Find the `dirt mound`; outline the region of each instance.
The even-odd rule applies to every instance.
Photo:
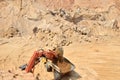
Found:
[[[3,33],[2,37],[9,38],[15,37],[16,36],[20,36],[20,33],[18,29],[13,27],[9,27],[7,30],[3,31],[2,35]]]
[[[34,80],[34,78],[32,74],[32,73],[25,74],[27,73],[20,71],[12,71],[10,70],[6,71],[0,70],[0,80],[22,80],[20,79],[24,80],[28,79],[29,80]]]
[[[78,11],[77,13],[76,11],[70,12],[65,10],[61,10],[61,9],[57,11],[55,10],[54,12],[54,10],[47,13],[45,18],[40,21],[47,21],[42,25],[46,25],[44,26],[40,26],[41,24],[38,26],[36,32],[33,32],[38,40],[42,41],[44,44],[45,42],[44,46],[56,46],[54,45],[68,46],[73,43],[76,42],[80,42],[78,43],[85,42],[89,42],[87,43],[93,42],[97,40],[101,40],[101,37],[108,36],[119,35],[120,28],[119,27],[119,18],[116,17],[119,15],[117,12],[118,9],[117,8],[113,6],[114,7],[110,7],[110,10],[101,12],[97,12],[91,9],[87,9],[87,10],[83,8],[78,10],[82,11],[80,12]],[[116,16],[112,16],[112,14],[115,10]],[[49,18],[50,20],[47,19]]]

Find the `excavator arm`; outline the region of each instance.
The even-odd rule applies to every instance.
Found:
[[[29,61],[25,70],[26,72],[30,72],[34,66],[36,61],[39,57],[42,57],[42,52],[40,53],[37,51],[35,51],[33,55]]]
[[[31,71],[35,64],[38,59],[38,58],[43,57],[45,57],[47,59],[51,60],[51,61],[58,56],[55,55],[55,52],[51,50],[47,51],[35,51],[33,55],[30,59],[27,65],[26,66],[25,70],[27,73]]]

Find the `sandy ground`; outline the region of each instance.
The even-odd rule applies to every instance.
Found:
[[[105,43],[101,42],[97,43],[82,43],[78,45],[79,44],[74,44],[70,46],[66,47],[64,47],[64,56],[70,60],[76,67],[74,71],[73,71],[68,75],[63,78],[63,80],[102,80],[118,80],[120,79],[119,75],[120,75],[119,69],[120,71],[120,54],[119,56],[120,50],[120,46],[119,42],[120,40],[116,38],[116,41],[114,40],[113,39]],[[39,42],[31,41],[30,39],[26,40],[25,38],[17,38],[13,39],[1,39],[0,42],[0,76],[1,80],[34,80],[36,76],[32,77],[34,75],[30,73],[26,73],[23,71],[19,70],[19,68],[18,67],[23,64],[28,62],[29,59],[33,53],[33,51],[37,49],[40,45]],[[43,65],[42,65],[39,71],[40,71],[41,80],[50,80],[53,78],[53,74],[51,73],[46,73],[46,70],[45,70]],[[46,76],[48,77],[45,77]]]

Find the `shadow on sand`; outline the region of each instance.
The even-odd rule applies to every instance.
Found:
[[[79,78],[83,78],[77,73],[78,72],[72,71],[68,73],[63,76],[61,80],[78,80]]]

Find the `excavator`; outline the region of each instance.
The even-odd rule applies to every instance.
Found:
[[[54,74],[54,80],[61,80],[62,76],[70,72],[75,69],[74,63],[73,65],[67,58],[63,57],[63,48],[59,47],[57,47],[52,50],[44,51],[46,50],[40,49],[34,52],[28,63],[29,64],[25,64],[19,67],[21,70],[25,70],[27,73],[35,71],[34,70],[34,66],[38,64],[38,63],[42,61],[44,64],[46,68],[47,72],[53,72]]]

